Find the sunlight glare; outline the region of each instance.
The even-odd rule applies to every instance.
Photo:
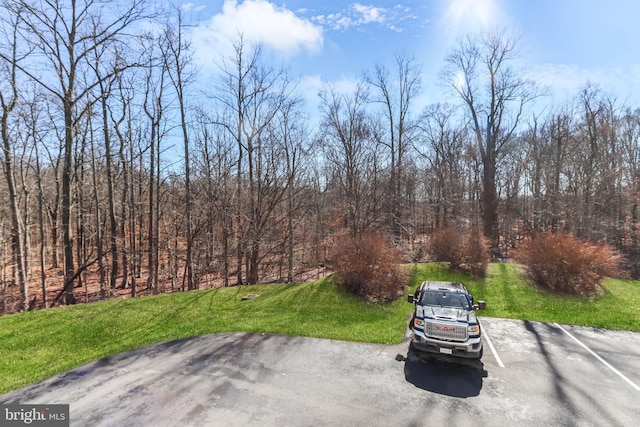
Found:
[[[463,92],[466,86],[466,84],[464,72],[460,71],[458,71],[455,76],[454,83],[454,85],[457,91],[462,92]]]
[[[449,5],[445,14],[445,18],[453,31],[456,32],[464,26],[466,30],[473,29],[485,29],[491,25],[496,14],[496,0],[449,0]]]

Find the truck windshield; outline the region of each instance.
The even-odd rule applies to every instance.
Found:
[[[424,305],[468,309],[469,307],[469,300],[462,294],[439,291],[426,291],[421,294],[420,303]]]

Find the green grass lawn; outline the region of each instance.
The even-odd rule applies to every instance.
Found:
[[[401,341],[411,305],[400,299],[391,303],[368,303],[345,293],[334,285],[332,277],[314,283],[233,287],[62,307],[0,317],[0,394],[102,357],[154,343],[192,336],[226,332],[243,332],[270,333],[376,343],[397,343]],[[242,297],[254,293],[261,295],[253,300],[241,301]]]
[[[332,279],[328,278],[314,283],[233,287],[56,308],[0,317],[0,395],[7,392],[102,357],[159,342],[198,335],[227,332],[247,332],[270,333],[389,344],[401,342],[407,319],[412,307],[403,297],[393,303],[368,303],[351,296],[336,287]],[[423,280],[455,280],[464,282],[478,300],[486,300],[488,309],[481,315],[640,331],[640,281],[606,280],[603,295],[593,298],[571,298],[552,295],[534,289],[525,283],[519,266],[511,264],[492,264],[487,279],[473,279],[458,273],[452,273],[439,264],[418,264],[409,266],[413,271],[409,293]],[[250,293],[261,294],[257,299],[241,301],[242,297]]]
[[[609,279],[604,281],[602,294],[594,297],[585,297],[560,295],[537,289],[528,282],[522,266],[509,263],[495,263],[490,265],[487,277],[483,279],[470,278],[464,274],[451,272],[439,264],[420,264],[412,266],[414,273],[412,277],[412,285],[416,286],[423,279],[458,281],[464,282],[477,300],[485,300],[487,304],[486,311],[478,313],[482,316],[507,318],[597,327],[602,328],[628,330],[640,332],[640,281]]]

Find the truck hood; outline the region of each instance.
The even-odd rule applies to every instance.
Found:
[[[475,311],[448,307],[428,306],[417,306],[417,317],[421,318],[438,319],[460,322],[471,324],[477,323],[477,319]]]

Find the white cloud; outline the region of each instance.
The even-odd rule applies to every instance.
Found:
[[[197,6],[193,3],[192,2],[188,2],[181,5],[181,9],[184,11],[189,12],[193,11],[198,12],[200,12],[206,9],[206,6],[203,5]]]
[[[339,79],[328,81],[323,79],[320,74],[315,74],[311,75],[307,75],[301,78],[298,88],[303,97],[309,105],[319,104],[319,92],[326,90],[331,90],[338,94],[352,94],[357,88],[361,80],[355,76],[349,75],[342,75]]]
[[[299,17],[293,12],[285,7],[279,7],[266,0],[246,0],[239,4],[237,0],[225,0],[222,11],[194,29],[192,35],[193,44],[196,49],[196,58],[205,66],[212,62],[212,57],[218,59],[228,56],[231,52],[232,43],[242,34],[245,40],[252,43],[261,42],[265,49],[284,56],[293,56],[303,51],[315,53],[321,50],[323,43],[323,35],[322,28],[305,19]]]
[[[359,3],[355,3],[353,6],[353,10],[357,13],[361,15],[359,21],[364,24],[371,23],[384,23],[386,10],[384,8],[380,8],[372,6],[363,5]]]
[[[530,67],[526,77],[534,81],[549,91],[549,94],[553,100],[561,103],[566,102],[577,95],[587,82],[599,85],[603,91],[615,97],[621,102],[627,101],[634,105],[639,102],[638,95],[628,88],[640,86],[640,63],[628,68],[612,67],[592,68],[588,69],[574,64],[542,64]]]
[[[552,96],[561,98],[570,97],[577,94],[579,89],[589,80],[589,73],[575,65],[567,64],[544,64],[540,65],[535,65],[530,68],[527,77],[549,91]]]
[[[325,88],[333,87],[333,89],[336,93],[341,94],[349,95],[354,93],[357,89],[359,84],[360,84],[362,80],[352,75],[342,75],[340,79],[330,82],[325,83]]]
[[[386,8],[377,7],[370,5],[364,5],[360,3],[353,3],[350,8],[341,12],[333,13],[326,15],[318,15],[312,18],[313,21],[321,25],[325,25],[334,30],[346,30],[352,27],[357,27],[369,24],[384,24],[388,19]]]

